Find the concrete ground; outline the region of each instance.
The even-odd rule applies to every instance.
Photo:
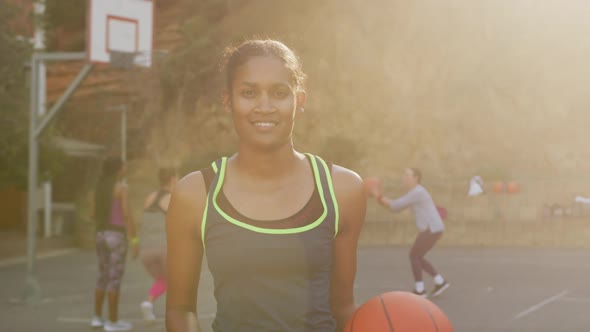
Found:
[[[0,230],[0,263],[9,261],[12,262],[22,261],[22,258],[27,254],[27,235],[25,231],[18,229],[13,230]],[[72,236],[64,236],[60,237],[45,238],[38,237],[36,241],[37,245],[37,253],[40,255],[44,255],[45,253],[66,250],[71,250],[71,248],[75,246],[75,238]]]
[[[452,287],[435,301],[450,318],[457,332],[484,332],[507,331],[521,332],[586,331],[589,322],[590,290],[585,286],[590,275],[590,251],[546,249],[510,249],[440,248],[431,253],[429,258],[451,283]],[[88,320],[92,313],[93,291],[97,267],[94,253],[86,251],[62,251],[54,255],[48,254],[38,261],[37,270],[44,300],[36,304],[26,305],[16,302],[23,290],[25,266],[21,261],[0,261],[0,318],[2,331],[46,331],[67,332],[90,331]],[[356,291],[357,300],[359,304],[380,293],[395,290],[409,290],[412,286],[406,247],[375,247],[360,249]],[[165,331],[163,319],[150,326],[145,326],[140,319],[139,304],[150,286],[150,279],[137,261],[130,261],[124,282],[120,313],[121,317],[134,323],[136,331]],[[209,272],[204,270],[200,287],[199,314],[204,331],[210,331],[210,325],[215,312],[215,304],[212,293],[212,281]],[[164,298],[156,306],[157,316],[162,317],[164,312]]]

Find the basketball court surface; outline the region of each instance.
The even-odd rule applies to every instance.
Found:
[[[451,288],[435,301],[450,318],[457,332],[488,332],[503,331],[526,332],[573,332],[588,331],[590,292],[587,281],[590,274],[590,252],[581,250],[438,248],[428,256],[452,284]],[[29,307],[10,301],[19,297],[22,292],[24,263],[0,264],[0,279],[4,283],[0,289],[0,318],[4,331],[44,331],[67,332],[90,331],[88,321],[92,313],[93,292],[96,275],[96,258],[94,252],[85,251],[44,258],[38,261],[38,274],[44,293],[42,302]],[[380,293],[392,290],[408,290],[412,285],[406,247],[360,248],[356,288],[356,297],[359,304]],[[140,318],[139,304],[152,283],[138,261],[129,261],[124,281],[120,307],[120,317],[135,324],[135,331],[165,331],[163,320],[164,300],[158,301],[155,312],[160,320],[152,326],[145,326]],[[211,276],[205,267],[202,274],[199,298],[199,314],[203,331],[211,331],[210,326],[215,313]]]
[[[457,332],[484,332],[507,331],[521,332],[588,331],[590,300],[590,289],[587,281],[590,275],[590,251],[547,249],[515,249],[436,248],[428,257],[451,284],[451,288],[434,302],[448,315]],[[3,331],[54,331],[59,332],[90,331],[89,320],[93,311],[93,294],[97,273],[97,258],[93,251],[68,251],[39,258],[35,270],[43,290],[41,302],[24,306],[16,300],[22,295],[26,267],[23,260],[0,262],[0,317]],[[153,59],[153,5],[151,1],[134,1],[101,0],[89,0],[88,42],[85,59],[91,64],[108,63],[119,68],[127,68],[135,66],[150,67]],[[410,290],[413,284],[408,259],[408,247],[374,247],[360,249],[355,294],[359,305],[370,298],[384,292],[396,290]],[[135,324],[135,331],[164,331],[164,298],[157,302],[156,311],[159,321],[146,327],[141,320],[139,303],[143,301],[152,281],[139,262],[129,260],[123,286],[120,305],[120,317]],[[199,317],[203,331],[211,331],[210,326],[215,314],[212,277],[204,266],[202,273],[199,296]],[[30,171],[29,183],[36,183],[36,165]],[[31,115],[37,111],[39,97],[34,97],[31,107]],[[41,126],[31,131],[40,133],[51,117],[47,117]],[[29,193],[35,192],[34,187],[29,187]],[[432,280],[426,279],[429,287]],[[30,204],[32,212],[35,204]]]

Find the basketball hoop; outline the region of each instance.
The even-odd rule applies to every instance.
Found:
[[[153,39],[153,15],[154,5],[153,1],[139,0],[89,0],[89,16],[88,25],[89,37],[87,41],[87,47],[88,61],[92,63],[108,63],[117,68],[129,69],[134,66],[145,67],[151,67],[152,63],[151,59]]]
[[[116,51],[112,50],[110,53],[110,64],[114,67],[122,69],[129,69],[133,67],[135,63],[136,54],[133,52]]]

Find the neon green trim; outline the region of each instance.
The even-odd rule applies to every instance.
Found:
[[[339,227],[339,208],[334,189],[333,184],[332,177],[328,166],[326,162],[320,158],[318,158],[324,168],[328,185],[329,191],[332,198],[333,203],[335,211],[335,230],[334,237],[336,237],[338,233]]]
[[[201,224],[201,238],[204,251],[205,249],[205,234],[208,211],[209,199],[207,196],[205,208],[203,214]]]
[[[207,194],[206,201],[206,203],[201,222],[201,238],[204,251],[205,249],[205,235],[207,216],[208,212],[209,200],[209,194]],[[214,172],[217,173],[218,169],[215,161],[211,165],[211,166]]]
[[[280,235],[301,233],[312,229],[320,225],[326,218],[328,210],[318,169],[317,163],[314,158],[311,158],[313,171],[316,184],[324,210],[321,216],[317,220],[310,224],[301,227],[286,229],[270,229],[258,227],[237,220],[226,214],[217,204],[217,197],[221,189],[224,180],[227,160],[228,159],[224,157],[221,164],[219,178],[212,198],[214,207],[219,214],[228,221],[240,227],[259,233]]]

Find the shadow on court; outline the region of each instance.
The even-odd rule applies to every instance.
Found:
[[[428,257],[451,284],[451,288],[435,301],[447,314],[458,332],[481,332],[504,331],[525,332],[586,331],[588,318],[587,309],[590,305],[590,291],[587,286],[587,279],[590,274],[590,252],[578,250],[444,248],[437,248]],[[4,331],[90,331],[88,321],[92,313],[93,291],[96,274],[96,258],[93,252],[76,252],[39,260],[37,269],[44,299],[37,304],[25,305],[15,302],[22,292],[25,267],[22,263],[0,266],[0,318]],[[360,249],[356,289],[356,297],[359,304],[380,293],[393,290],[410,290],[413,284],[406,247],[376,247]],[[165,331],[163,319],[148,327],[140,319],[139,305],[152,283],[138,261],[129,261],[124,283],[120,308],[121,317],[134,323],[136,331]],[[199,313],[204,331],[211,331],[209,327],[215,312],[211,275],[203,270],[199,299]],[[162,318],[164,311],[164,298],[156,304],[157,317]],[[431,287],[432,281],[426,277],[427,286]]]

